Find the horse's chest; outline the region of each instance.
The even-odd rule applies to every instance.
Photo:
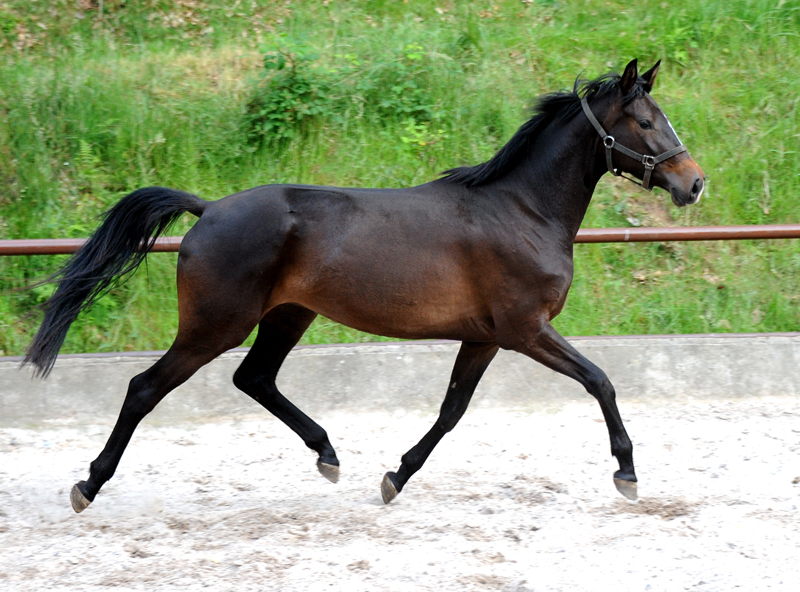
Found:
[[[572,283],[574,266],[571,254],[565,254],[558,252],[545,253],[538,252],[523,252],[506,259],[506,273],[515,276],[516,282],[522,284],[527,291],[536,291],[548,294],[546,299],[551,301],[564,299]]]

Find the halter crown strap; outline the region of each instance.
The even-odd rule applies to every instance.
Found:
[[[641,186],[647,190],[651,190],[650,181],[651,174],[656,165],[674,156],[687,150],[685,146],[681,144],[657,156],[644,155],[636,152],[616,142],[615,138],[607,133],[592,112],[585,97],[581,97],[581,107],[592,125],[601,137],[605,148],[607,169],[615,176],[620,176]],[[634,159],[643,163],[645,170],[643,178],[641,183],[623,175],[621,171],[613,167],[612,150],[616,150]]]

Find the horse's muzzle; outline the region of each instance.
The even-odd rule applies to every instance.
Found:
[[[681,207],[688,205],[696,204],[700,199],[704,189],[704,178],[698,175],[695,179],[691,187],[688,191],[683,190],[675,186],[671,187],[670,192],[673,202],[676,206]]]

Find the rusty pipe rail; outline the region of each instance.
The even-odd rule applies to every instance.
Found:
[[[659,228],[648,227],[580,229],[574,243],[660,242],[677,241],[744,240],[767,239],[783,239],[800,238],[800,224],[783,224],[779,225],[757,225]],[[75,252],[85,243],[87,239],[22,239],[20,240],[0,240],[0,256],[69,254]],[[156,240],[152,252],[177,252],[183,237],[164,237]]]
[[[709,226],[705,227],[671,227],[665,228],[643,227],[595,229],[580,229],[574,243],[651,242],[728,240],[781,239],[800,238],[800,224],[781,224],[775,225]]]
[[[84,245],[87,239],[34,239],[0,240],[0,256],[31,255],[45,255],[68,254],[74,253]],[[162,237],[157,240],[151,252],[177,252],[183,237]]]

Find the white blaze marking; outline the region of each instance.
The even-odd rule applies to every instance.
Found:
[[[667,122],[669,127],[673,133],[679,145],[683,144],[682,143],[678,136],[667,115],[662,111]],[[703,194],[705,187],[705,182],[695,200],[692,204],[698,204]]]
[[[682,144],[677,134],[668,117],[664,113],[665,118],[667,121],[669,127],[672,131],[679,144]]]

